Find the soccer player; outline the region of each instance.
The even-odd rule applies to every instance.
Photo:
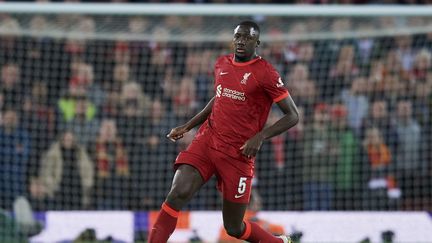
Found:
[[[260,30],[257,24],[251,21],[245,21],[236,26],[233,38],[234,54],[219,57],[214,68],[214,85],[216,94],[209,102],[206,107],[185,124],[172,129],[167,137],[173,141],[180,139],[190,130],[196,126],[202,124],[194,139],[185,151],[181,152],[176,159],[174,166],[176,170],[170,190],[149,236],[149,243],[166,243],[168,239],[175,229],[179,212],[192,197],[212,176],[216,175],[218,182],[218,188],[223,196],[223,215],[224,227],[229,235],[239,239],[254,243],[286,243],[291,241],[285,236],[274,236],[253,222],[243,221],[244,216],[251,193],[251,183],[254,172],[254,163],[255,157],[263,141],[286,131],[298,122],[298,112],[295,104],[291,98],[278,73],[269,63],[255,53],[260,43],[259,38]],[[273,102],[277,104],[285,115],[273,125],[263,129]]]

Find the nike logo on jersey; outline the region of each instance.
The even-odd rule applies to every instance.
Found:
[[[246,194],[241,194],[241,195],[236,194],[234,197],[237,199],[242,197]]]
[[[221,77],[223,75],[225,75],[229,73],[227,72],[220,72]]]

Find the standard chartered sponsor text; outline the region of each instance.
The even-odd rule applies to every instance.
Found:
[[[238,100],[245,101],[245,96],[244,92],[241,92],[227,88],[224,88],[223,91],[222,96],[224,96],[233,99]]]

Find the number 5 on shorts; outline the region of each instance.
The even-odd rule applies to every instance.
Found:
[[[246,189],[246,185],[247,187],[246,183],[247,179],[246,177],[240,177],[239,181],[238,192],[240,194],[241,194],[245,193]]]

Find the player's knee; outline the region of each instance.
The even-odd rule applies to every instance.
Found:
[[[229,235],[236,238],[240,238],[242,236],[243,232],[241,225],[236,226],[230,225],[226,225],[225,223],[224,227],[228,235]]]
[[[168,195],[168,199],[170,200],[179,201],[186,201],[192,196],[193,192],[190,186],[177,186],[172,188]]]

